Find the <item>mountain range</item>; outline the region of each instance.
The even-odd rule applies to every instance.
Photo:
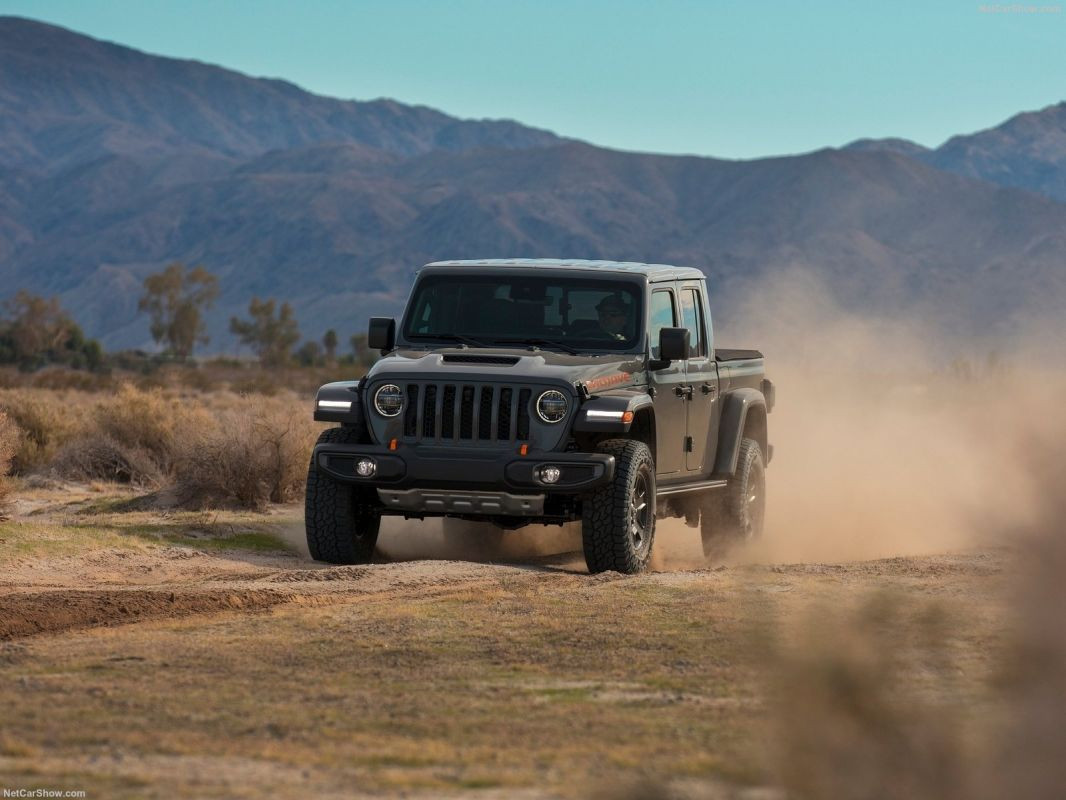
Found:
[[[901,139],[861,140],[841,149],[745,161],[632,153],[606,149],[506,120],[467,120],[389,100],[358,102],[316,96],[284,81],[253,78],[212,65],[153,56],[28,19],[0,18],[0,300],[21,288],[58,296],[88,332],[110,348],[149,346],[147,320],[136,312],[143,278],[173,260],[203,265],[220,277],[222,292],[210,318],[213,349],[232,349],[225,323],[257,294],[291,301],[306,337],[318,337],[330,326],[345,334],[364,329],[367,315],[400,311],[414,271],[425,261],[445,258],[558,256],[685,263],[703,268],[715,288],[715,312],[727,320],[734,300],[787,269],[813,272],[845,307],[884,313],[918,310],[934,314],[959,331],[1012,331],[1025,317],[1066,308],[1066,103],[1015,117],[994,129],[956,138],[933,150]]]

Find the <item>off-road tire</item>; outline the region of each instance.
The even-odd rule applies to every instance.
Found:
[[[741,443],[735,474],[725,489],[711,492],[705,500],[701,512],[701,533],[704,555],[709,558],[719,558],[735,545],[752,541],[761,537],[764,523],[766,490],[765,469],[761,448],[755,439],[745,438]]]
[[[365,564],[370,562],[374,553],[380,525],[380,511],[364,488],[336,481],[316,468],[313,461],[309,467],[305,499],[305,524],[308,549],[313,560],[336,564]],[[318,443],[343,444],[365,443],[365,432],[361,425],[326,429],[318,438]]]
[[[595,450],[615,456],[615,472],[612,482],[596,491],[582,502],[582,536],[584,554],[589,573],[597,573],[610,570],[634,575],[644,570],[649,560],[655,532],[655,468],[650,450],[644,443],[632,440],[613,439],[602,442]]]

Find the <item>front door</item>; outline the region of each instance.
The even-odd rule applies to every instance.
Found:
[[[686,431],[686,377],[684,361],[673,361],[670,366],[663,369],[649,371],[649,386],[654,389],[654,402],[656,422],[656,473],[660,476],[680,475],[682,469]],[[665,327],[677,327],[679,318],[673,288],[653,289],[649,305],[649,345],[652,359],[659,359],[659,331]]]

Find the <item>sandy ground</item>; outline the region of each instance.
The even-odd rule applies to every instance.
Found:
[[[849,562],[776,563],[765,546],[719,565],[702,562],[697,531],[669,521],[661,526],[653,572],[634,577],[586,574],[574,529],[529,529],[487,549],[475,529],[462,541],[446,540],[436,524],[389,521],[380,540],[380,564],[333,568],[307,559],[299,507],[276,507],[265,515],[116,513],[109,489],[66,486],[28,493],[0,534],[0,787],[86,789],[91,797],[372,796],[581,797],[590,796],[765,797],[778,795],[769,753],[760,639],[826,604],[852,606],[877,593],[904,608],[938,608],[960,622],[949,638],[953,665],[937,695],[972,707],[992,666],[1002,628],[1001,579],[1010,554],[987,549]]]

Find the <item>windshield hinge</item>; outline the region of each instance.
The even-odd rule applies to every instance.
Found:
[[[584,382],[575,383],[575,388],[577,389],[578,393],[582,399],[587,400],[591,398],[591,394],[587,386]]]

